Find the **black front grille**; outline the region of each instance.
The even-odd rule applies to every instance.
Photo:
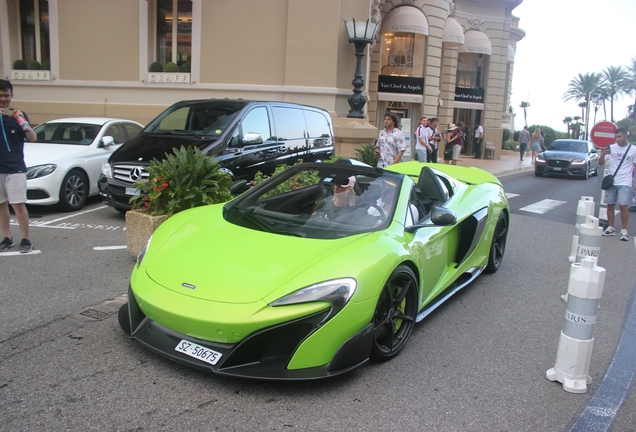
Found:
[[[549,167],[555,167],[566,168],[570,166],[570,162],[566,160],[549,160],[548,159],[547,164]]]
[[[131,184],[144,179],[147,179],[149,175],[144,166],[135,164],[127,163],[120,163],[113,166],[113,174],[114,178],[120,181]]]
[[[50,196],[46,191],[42,190],[27,190],[27,199],[30,200],[37,200],[46,199],[50,197]]]

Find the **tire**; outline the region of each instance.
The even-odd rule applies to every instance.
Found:
[[[60,189],[58,207],[65,211],[76,211],[80,209],[85,205],[88,195],[89,189],[87,177],[84,173],[78,170],[71,170],[64,178]]]
[[[400,265],[393,272],[385,284],[379,297],[373,319],[374,330],[373,343],[370,358],[375,361],[387,361],[396,356],[406,345],[413,331],[417,310],[418,288],[416,276],[408,266]]]
[[[588,180],[590,176],[590,169],[589,165],[586,165],[585,171],[584,173],[581,177],[582,180]]]
[[[508,219],[505,213],[503,211],[499,217],[494,231],[490,249],[488,264],[484,270],[488,273],[495,273],[499,268],[503,259],[506,245],[508,230]]]

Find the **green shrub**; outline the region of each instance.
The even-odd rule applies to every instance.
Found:
[[[507,150],[516,151],[518,150],[517,145],[518,147],[518,143],[513,141],[504,141],[502,145],[502,150]]]
[[[174,154],[166,154],[166,159],[162,160],[153,159],[147,170],[149,174],[148,180],[139,181],[133,185],[140,190],[140,194],[129,199],[134,209],[140,208],[146,209],[149,215],[165,215],[169,217],[181,211],[195,207],[228,201],[231,197],[230,188],[232,181],[230,175],[220,169],[220,165],[207,155],[203,154],[197,147],[174,149]]]
[[[510,139],[512,135],[511,131],[508,129],[503,129],[503,142],[510,140]]]
[[[167,62],[165,68],[165,72],[171,72],[169,73],[179,72],[179,67],[176,63],[172,62]]]
[[[20,59],[17,59],[13,64],[13,69],[18,70],[26,70],[27,68],[27,64],[24,60]]]
[[[357,160],[358,160],[371,166],[376,166],[377,162],[377,158],[375,156],[375,148],[374,144],[370,143],[366,143],[360,148],[355,149]]]
[[[50,61],[48,60],[46,60],[42,62],[42,70],[50,70]]]
[[[149,72],[163,72],[163,66],[161,63],[157,62],[152,62],[149,68]]]
[[[187,63],[182,64],[180,68],[181,73],[182,72],[189,73],[191,72],[191,63],[189,62],[185,62]]]
[[[41,63],[36,60],[32,60],[28,62],[27,69],[32,70],[41,70]]]

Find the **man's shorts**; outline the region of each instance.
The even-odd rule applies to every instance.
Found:
[[[453,160],[459,160],[462,147],[461,145],[453,145],[452,161]]]
[[[14,174],[0,174],[0,203],[4,203],[8,200],[10,204],[18,204],[25,203],[27,199],[27,186],[26,173],[16,173]]]
[[[605,191],[605,197],[604,204],[614,204],[630,206],[631,204],[633,189],[631,186],[620,185],[618,186],[613,186]]]

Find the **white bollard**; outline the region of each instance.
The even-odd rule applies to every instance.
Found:
[[[593,216],[588,215],[586,218],[586,222],[581,225],[579,229],[579,236],[575,262],[579,263],[584,258],[591,257],[595,257],[598,259],[600,255],[600,247],[603,228],[599,224],[599,219]]]
[[[570,277],[568,285],[568,298],[563,328],[560,337],[555,366],[546,372],[546,378],[551,381],[557,381],[561,382],[565,391],[572,393],[585,393],[592,380],[588,375],[594,340],[593,336],[599,300],[602,296],[606,269],[596,266],[597,259],[593,257],[584,259],[579,263],[571,263]]]
[[[593,197],[587,196],[582,196],[578,202],[577,209],[575,227],[576,231],[572,241],[571,252],[569,256],[569,262],[576,262],[576,254],[579,240],[580,226],[586,222],[586,217],[589,215],[593,216],[595,207]]]

